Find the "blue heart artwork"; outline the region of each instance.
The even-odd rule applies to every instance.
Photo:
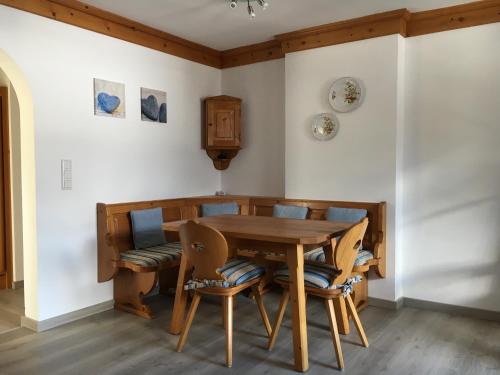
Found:
[[[166,103],[162,103],[160,107],[159,116],[159,122],[162,123],[166,123],[167,121],[167,108]]]
[[[167,113],[166,92],[150,89],[145,88],[141,88],[141,117],[143,121],[166,123],[167,121]]]
[[[112,96],[106,93],[103,92],[98,94],[98,102],[100,109],[107,113],[111,114],[117,109],[120,104],[120,99],[116,96]]]
[[[149,119],[153,121],[157,121],[159,117],[159,109],[158,102],[155,96],[154,95],[150,95],[145,99],[141,99],[141,108],[142,114],[143,114]]]
[[[121,118],[125,117],[125,84],[98,79],[94,79],[94,109],[95,115]]]

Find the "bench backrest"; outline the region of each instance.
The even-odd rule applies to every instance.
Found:
[[[272,216],[274,203],[287,204],[309,207],[308,219],[325,220],[328,207],[365,208],[368,213],[369,225],[365,236],[364,247],[373,251],[375,258],[383,258],[385,265],[385,203],[347,202],[259,197],[239,196],[205,196],[174,199],[110,204],[98,203],[97,208],[98,271],[98,281],[103,282],[112,279],[118,271],[114,263],[120,259],[120,252],[134,248],[130,211],[152,208],[162,208],[164,222],[196,218],[201,216],[201,205],[205,203],[212,203],[235,202],[239,205],[241,215]],[[167,240],[172,241],[178,240],[177,234],[167,233]]]
[[[260,216],[272,216],[274,204],[286,204],[302,206],[309,208],[307,219],[320,220],[326,220],[326,214],[329,207],[354,208],[366,209],[369,223],[363,242],[363,247],[374,252],[375,259],[385,256],[385,238],[386,216],[386,206],[385,202],[374,203],[372,202],[357,202],[335,201],[301,199],[267,198],[255,197],[250,199],[250,207],[249,214]]]
[[[98,250],[98,280],[101,282],[109,280],[114,277],[118,270],[113,267],[113,262],[120,259],[120,252],[132,249],[134,248],[130,212],[134,210],[139,210],[153,208],[162,208],[163,218],[164,222],[168,222],[180,220],[198,218],[201,214],[201,204],[205,203],[226,202],[236,202],[239,206],[241,215],[248,215],[249,197],[226,197],[210,196],[208,197],[199,197],[123,203],[109,204],[97,203],[97,228]],[[177,234],[169,233],[166,236],[168,241],[178,241]]]

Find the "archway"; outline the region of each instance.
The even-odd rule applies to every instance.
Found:
[[[20,149],[21,187],[20,186],[22,204],[21,213],[23,253],[25,316],[30,319],[38,320],[39,316],[37,274],[38,274],[37,263],[36,216],[36,190],[35,157],[34,123],[32,94],[27,80],[18,65],[0,48],[0,69],[6,76],[15,92],[18,100],[19,112],[20,136],[16,144],[12,143],[10,147]]]

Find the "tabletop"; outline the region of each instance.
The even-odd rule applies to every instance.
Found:
[[[339,222],[335,222],[323,220],[303,220],[271,217],[265,216],[235,215],[218,215],[220,216],[204,217],[197,218],[196,221],[214,227],[225,235],[234,238],[249,239],[281,243],[298,244],[296,245],[320,244],[332,238],[340,235],[353,225],[353,223]],[[167,222],[162,225],[163,230],[168,231],[178,231],[180,226],[188,220],[179,220],[181,221]]]

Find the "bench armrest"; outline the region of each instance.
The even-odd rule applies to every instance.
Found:
[[[97,259],[98,263],[98,282],[103,282],[111,280],[117,274],[118,270],[116,263],[120,258],[119,250],[115,247],[113,237],[109,231],[108,224],[108,217],[106,205],[98,202],[97,207],[97,249],[98,255]]]

